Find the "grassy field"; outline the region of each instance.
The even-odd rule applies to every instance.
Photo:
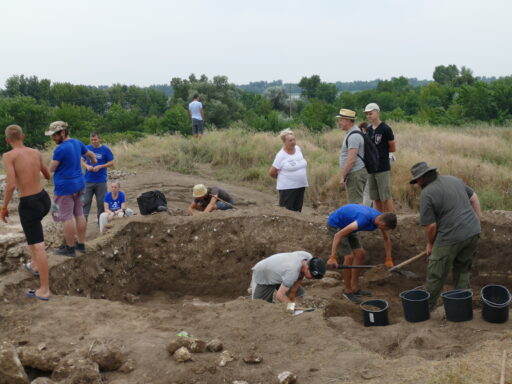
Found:
[[[393,197],[404,207],[417,208],[419,191],[409,185],[410,167],[418,161],[427,161],[430,165],[438,167],[441,174],[449,174],[460,178],[477,191],[484,210],[501,209],[512,210],[511,188],[512,176],[512,129],[508,127],[477,127],[463,128],[422,126],[404,123],[393,123],[397,145],[396,160],[393,167]],[[214,177],[220,180],[253,186],[260,190],[273,190],[276,182],[266,174],[275,156],[282,144],[276,134],[253,132],[244,127],[235,127],[209,133],[200,140],[178,136],[149,137],[132,144],[118,144],[113,147],[119,168],[142,169],[150,166],[161,167],[183,173],[197,173],[201,168],[200,164],[210,164]],[[308,162],[310,188],[307,189],[306,198],[309,204],[333,207],[344,203],[346,194],[338,187],[338,156],[344,133],[338,129],[315,134],[303,129],[295,129],[297,140]]]
[[[401,123],[390,123],[394,131],[397,144],[396,161],[393,167],[393,196],[402,208],[417,209],[419,190],[409,185],[410,167],[418,161],[427,161],[430,165],[438,167],[441,174],[449,174],[460,178],[477,191],[484,210],[503,209],[512,210],[511,188],[512,182],[512,127],[499,127],[479,126],[464,128],[430,126]],[[116,159],[116,167],[122,169],[144,170],[150,168],[163,168],[187,174],[202,173],[207,167],[211,177],[228,182],[251,186],[259,190],[272,191],[275,187],[275,180],[266,175],[275,155],[281,147],[281,142],[275,134],[250,131],[246,126],[236,126],[231,128],[208,133],[200,140],[176,135],[150,136],[131,144],[119,143],[112,146]],[[344,133],[339,129],[318,133],[312,133],[304,129],[295,129],[297,140],[308,162],[309,184],[306,194],[307,203],[314,206],[323,205],[332,208],[344,203],[347,194],[338,187],[338,157]],[[45,159],[50,160],[50,149],[45,154]]]

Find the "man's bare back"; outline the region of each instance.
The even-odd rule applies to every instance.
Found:
[[[41,171],[46,178],[49,179],[50,175],[43,163],[42,157],[38,150],[22,146],[13,149],[3,155],[4,166],[8,179],[13,178],[18,189],[21,197],[29,196],[39,193],[42,189],[40,178]]]

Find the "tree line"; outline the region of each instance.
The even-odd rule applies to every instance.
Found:
[[[10,77],[0,92],[0,127],[15,123],[24,127],[28,137],[27,145],[41,146],[48,142],[43,132],[51,121],[64,120],[70,124],[73,136],[87,141],[90,131],[100,132],[107,141],[135,140],[147,134],[160,134],[177,132],[186,135],[191,132],[187,106],[195,92],[200,95],[205,108],[207,127],[222,129],[238,121],[252,129],[262,131],[277,131],[285,127],[301,124],[316,132],[335,125],[335,114],[341,107],[356,110],[360,116],[364,106],[370,102],[379,103],[385,119],[421,123],[457,125],[478,122],[507,125],[512,118],[512,77],[494,78],[475,78],[469,68],[439,65],[433,72],[434,81],[421,85],[411,83],[411,79],[401,77],[378,81],[374,88],[358,91],[340,90],[338,84],[325,82],[317,75],[302,78],[298,84],[285,84],[280,81],[253,83],[258,91],[251,92],[232,83],[224,76],[209,77],[190,75],[187,79],[173,78],[167,88],[163,86],[142,87],[117,84],[107,87],[97,87],[67,83],[53,83],[49,80],[19,75]],[[0,140],[0,149],[3,153],[7,148],[5,142]],[[300,97],[291,97],[290,90],[292,94],[300,94]]]

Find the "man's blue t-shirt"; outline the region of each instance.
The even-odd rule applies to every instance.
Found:
[[[90,159],[86,157],[86,163],[93,166],[106,164],[114,159],[114,157],[111,151],[107,146],[103,145],[97,148],[96,148],[91,144],[86,146],[86,148],[94,153],[97,161],[97,163],[93,165],[90,161]],[[86,171],[85,176],[85,181],[88,183],[107,183],[107,168],[101,168],[98,172],[94,172]]]
[[[112,192],[109,192],[105,195],[104,200],[105,203],[108,203],[110,211],[114,212],[122,208],[122,205],[125,201],[125,196],[123,192],[119,190],[117,198],[115,200],[113,199]]]
[[[372,208],[363,205],[355,204],[347,204],[331,213],[328,218],[328,225],[342,229],[357,220],[358,225],[358,231],[372,231],[378,228],[374,222],[375,218],[381,214],[380,212]]]
[[[59,164],[54,174],[53,180],[55,188],[54,191],[55,195],[62,196],[74,194],[84,189],[85,185],[84,177],[82,173],[81,162],[81,158],[87,151],[87,147],[80,141],[72,138],[64,141],[55,148],[52,160],[57,160]]]

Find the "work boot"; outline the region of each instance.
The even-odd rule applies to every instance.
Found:
[[[345,291],[342,295],[348,300],[356,304],[360,304],[362,301],[360,298],[353,293],[345,293]]]
[[[371,292],[359,289],[358,291],[353,292],[354,294],[355,295],[359,297],[364,296],[368,296],[366,297],[372,296],[372,294]]]
[[[65,247],[61,248],[58,249],[54,251],[55,254],[65,256],[71,257],[75,257],[76,256],[75,252],[75,248],[74,246],[70,246],[72,247],[66,245]]]
[[[75,242],[75,249],[82,253],[85,253],[86,251],[85,244],[83,243]]]

